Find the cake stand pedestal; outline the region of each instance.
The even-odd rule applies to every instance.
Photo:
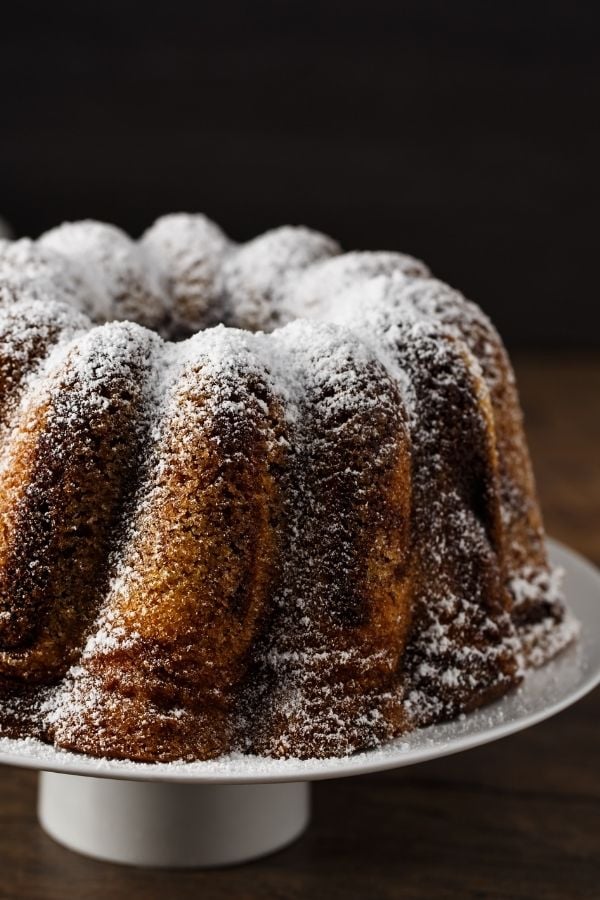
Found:
[[[571,705],[600,682],[600,572],[575,553],[551,541],[551,558],[566,571],[565,587],[570,608],[582,624],[580,638],[548,665],[529,674],[519,689],[491,705],[449,723],[416,731],[379,749],[343,758],[320,760],[278,760],[240,755],[197,763],[148,764],[114,760],[102,760],[58,750],[35,741],[0,738],[0,763],[40,769],[39,821],[49,835],[71,849],[96,858],[135,865],[167,867],[207,867],[238,863],[275,851],[297,838],[309,822],[309,781],[368,773],[413,764],[468,749],[529,727]]]
[[[70,849],[96,858],[141,866],[168,867],[213,867],[243,862],[278,850],[297,838],[305,829],[309,820],[309,786],[308,782],[234,785],[212,784],[201,785],[121,780],[42,772],[39,785],[38,812],[41,825],[50,836]]]

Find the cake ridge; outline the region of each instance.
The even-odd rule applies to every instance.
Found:
[[[294,384],[301,388],[294,399],[298,407],[291,438],[295,452],[288,475],[289,529],[280,588],[275,592],[273,617],[256,657],[256,710],[246,729],[246,749],[282,756],[299,743],[316,753],[317,745],[331,754],[347,752],[357,741],[369,746],[392,731],[391,716],[401,718],[400,691],[390,691],[388,683],[395,640],[385,631],[383,647],[374,634],[369,637],[368,622],[375,618],[373,611],[361,627],[361,565],[349,558],[349,543],[356,534],[357,516],[366,514],[363,458],[367,447],[379,462],[381,481],[395,468],[394,447],[403,414],[395,386],[389,379],[387,391],[378,379],[376,396],[366,390],[372,375],[383,374],[379,363],[364,343],[346,328],[326,323],[296,322],[261,337],[263,344],[276,346]],[[381,442],[373,453],[374,425],[368,422],[376,416],[394,422],[394,437],[377,432]],[[353,589],[358,605],[351,612],[349,580],[355,570],[357,579]],[[408,499],[405,493],[400,503],[406,524]],[[374,550],[363,549],[365,572]],[[342,454],[335,469],[331,457],[335,448]],[[387,679],[383,688],[377,672],[383,667]],[[388,538],[396,533],[388,512]],[[404,451],[402,472],[406,479],[406,455]],[[338,551],[332,557],[332,540]],[[388,719],[380,710],[385,705]]]
[[[0,666],[4,674],[17,675],[23,670],[30,681],[62,673],[70,655],[77,652],[78,636],[90,612],[88,595],[93,592],[83,578],[98,579],[97,569],[103,566],[113,520],[118,512],[129,461],[122,452],[132,451],[137,438],[134,401],[141,379],[135,336],[144,342],[155,337],[135,324],[114,323],[81,333],[53,349],[47,359],[48,372],[32,384],[15,427],[3,481],[2,514],[7,517],[3,533],[17,536],[2,545],[2,594],[8,603],[9,591],[16,592],[17,606],[14,600],[7,607],[18,620],[25,613],[30,620],[30,635],[16,633],[13,653],[2,653]],[[82,466],[89,471],[83,482],[78,479]],[[27,610],[35,597],[35,615]]]

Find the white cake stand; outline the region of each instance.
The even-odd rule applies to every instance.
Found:
[[[161,867],[207,867],[242,862],[277,850],[297,838],[309,822],[309,781],[343,777],[409,765],[465,750],[527,728],[573,704],[600,682],[600,572],[570,549],[551,542],[551,557],[566,570],[566,587],[569,605],[582,624],[580,640],[547,666],[529,674],[521,688],[495,703],[453,722],[420,730],[379,749],[341,759],[298,761],[237,756],[199,763],[146,764],[96,759],[56,750],[38,742],[0,739],[0,763],[41,770],[38,811],[42,827],[58,842],[83,854],[114,862]]]

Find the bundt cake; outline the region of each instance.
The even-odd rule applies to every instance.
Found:
[[[98,756],[149,761],[209,759],[232,751],[278,757],[326,757],[351,753],[490,702],[518,684],[528,667],[541,665],[572,640],[578,628],[562,603],[558,576],[548,562],[513,374],[500,338],[478,307],[432,276],[422,262],[397,253],[345,253],[327,236],[299,227],[283,227],[238,246],[201,214],[162,217],[136,242],[114,226],[88,221],[62,225],[34,240],[0,241],[0,735],[33,736],[61,747]]]

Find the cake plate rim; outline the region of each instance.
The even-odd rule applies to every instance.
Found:
[[[581,624],[580,639],[542,668],[529,673],[520,687],[493,703],[450,722],[418,730],[375,749],[344,757],[305,760],[253,757],[240,754],[215,760],[192,762],[154,763],[101,759],[60,750],[35,740],[0,738],[0,764],[64,774],[123,780],[204,785],[215,784],[260,784],[323,780],[371,773],[415,764],[465,751],[519,732],[557,714],[576,702],[600,684],[600,570],[583,556],[556,540],[548,539],[551,560],[565,570],[567,604]]]

